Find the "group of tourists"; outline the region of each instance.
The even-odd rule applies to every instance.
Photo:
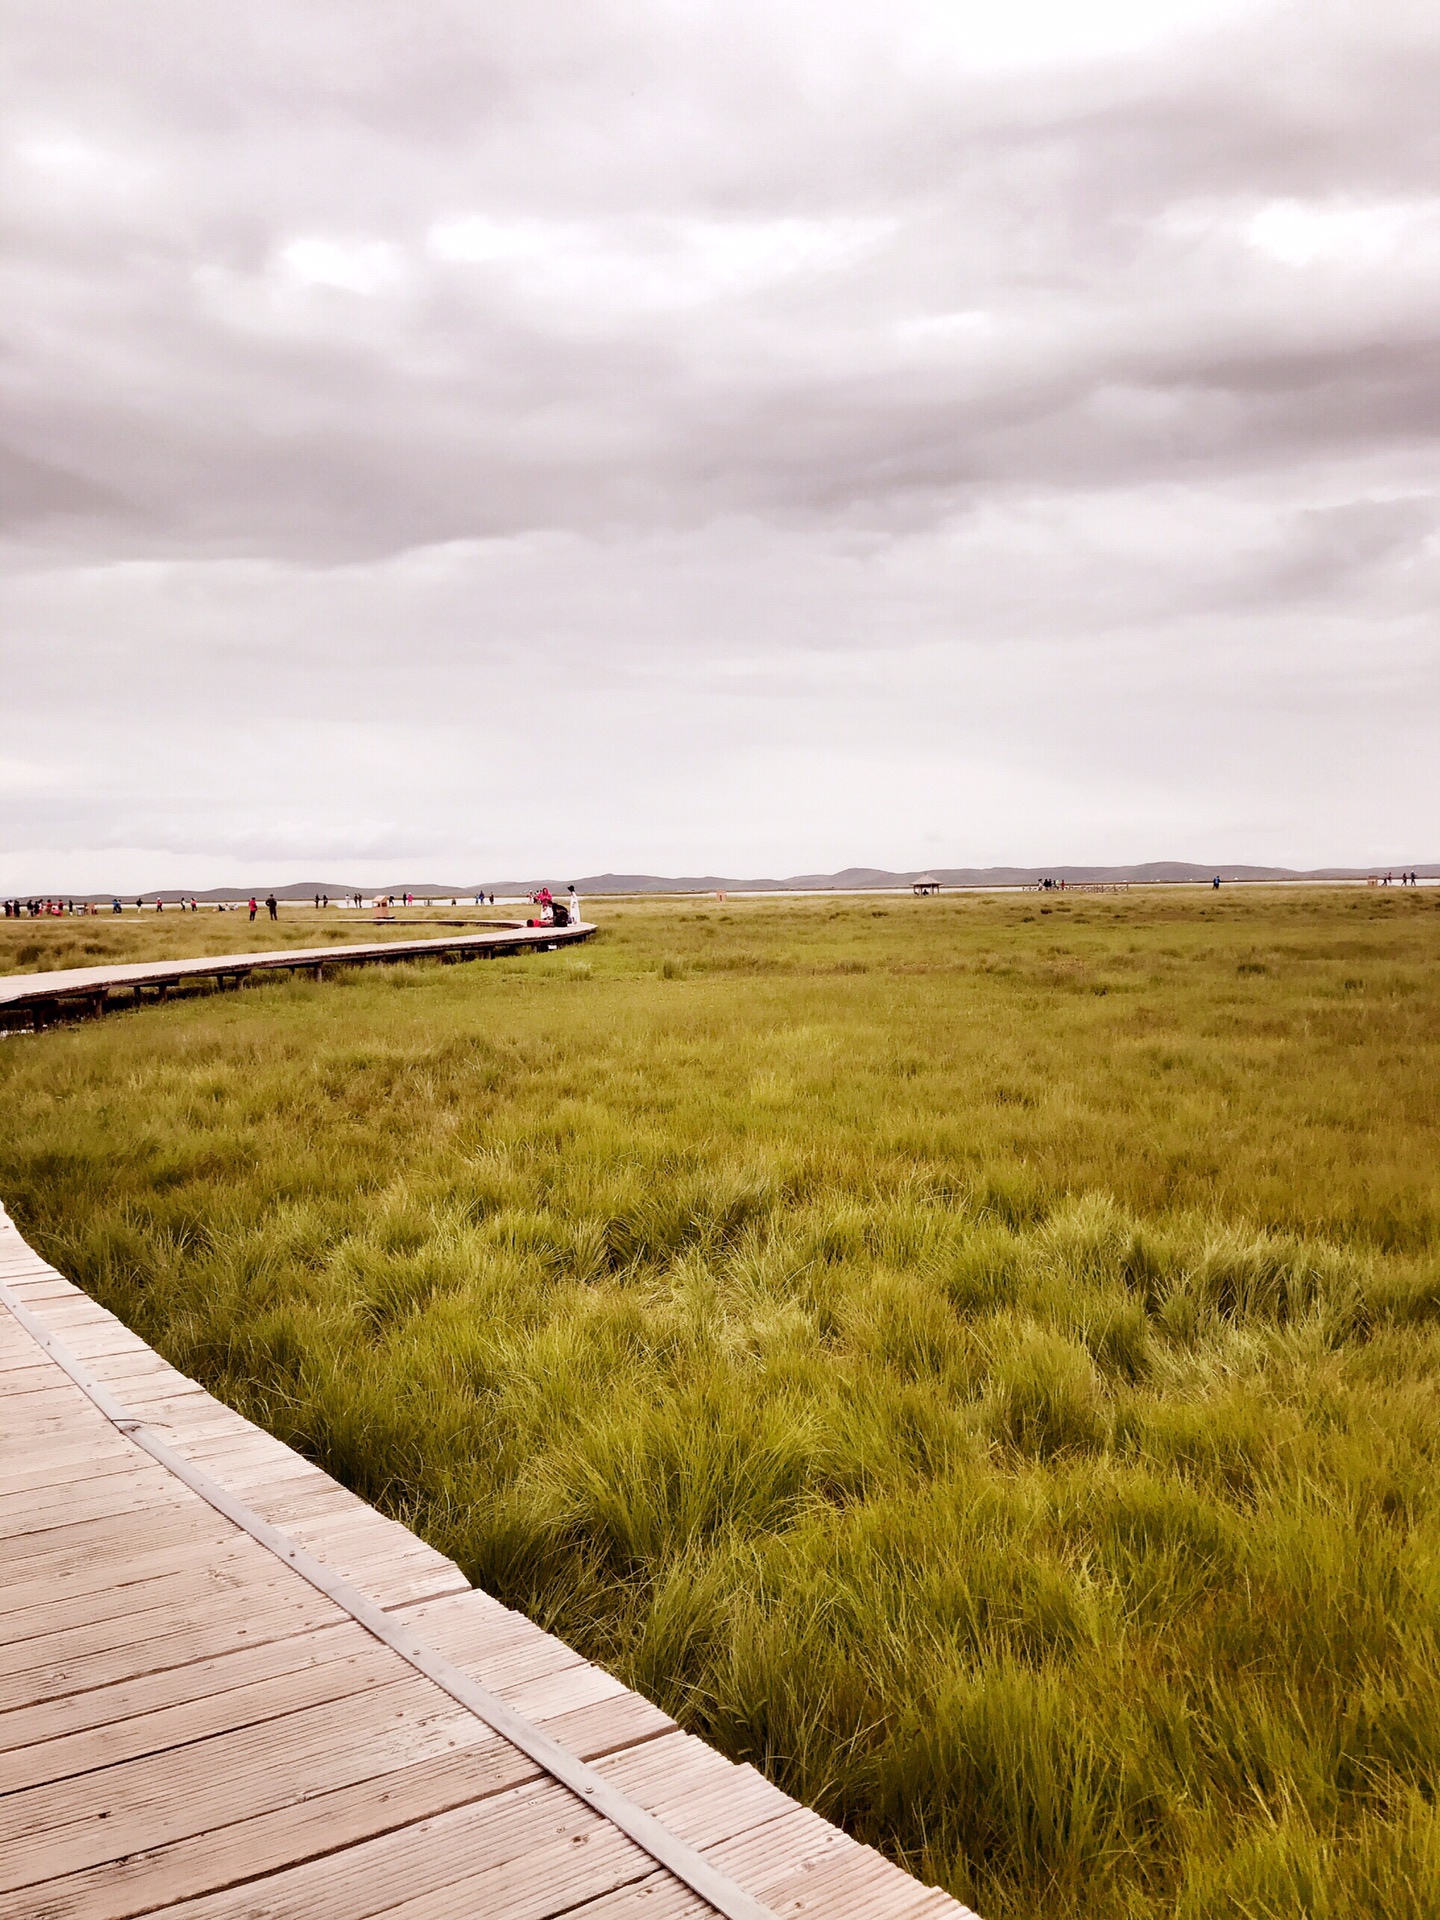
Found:
[[[3,902],[4,918],[29,918],[97,915],[101,909],[94,901],[54,898],[22,900],[11,898]],[[198,903],[194,896],[178,896],[175,903],[182,912],[199,912]],[[119,897],[112,897],[110,911],[112,915],[120,915],[123,909]],[[158,896],[153,903],[154,911],[162,912],[167,902]],[[145,904],[142,897],[136,897],[135,910],[142,910]],[[216,910],[226,911],[222,902]]]
[[[475,905],[495,904],[496,897],[493,891],[488,893],[482,889],[473,895]],[[403,891],[398,898],[398,903],[408,907],[421,904],[418,896],[408,891]],[[427,894],[426,899],[432,905],[443,904],[443,898]],[[450,903],[452,907],[460,905],[458,894],[452,897]],[[385,896],[387,905],[394,903],[394,896]],[[318,896],[316,902],[317,907],[321,904],[325,896]],[[360,896],[355,896],[356,904],[360,904]]]
[[[49,897],[28,899],[8,898],[3,901],[3,918],[34,918],[73,915],[94,915],[100,910],[94,902]],[[547,885],[538,889],[529,897],[540,913],[526,924],[533,926],[563,926],[577,924],[580,918],[580,899],[573,884],[558,899]],[[182,912],[199,912],[196,896],[177,896],[173,904]],[[273,892],[262,901],[271,921],[278,919],[278,901]],[[246,901],[249,921],[254,922],[262,903],[253,895]],[[329,908],[331,901],[327,894],[316,894],[314,904],[317,909]],[[216,912],[236,911],[233,903],[223,901],[216,903]],[[154,912],[163,912],[167,903],[158,895],[153,902]],[[123,911],[119,897],[113,897],[110,912],[117,915]],[[482,890],[475,895],[475,904],[487,904],[487,894]],[[407,892],[399,896],[405,905],[414,904],[415,896]],[[136,911],[146,906],[142,897],[135,898]],[[375,903],[388,911],[390,898]],[[488,894],[488,904],[495,905],[495,893]]]
[[[1397,882],[1392,870],[1388,871],[1384,876],[1379,878],[1378,885],[1385,886],[1399,884],[1403,886],[1413,886],[1418,885],[1418,876],[1416,872],[1412,871],[1402,871]],[[1377,884],[1372,878],[1371,884]]]
[[[563,897],[557,898],[548,886],[543,886],[531,895],[531,901],[539,910],[538,916],[526,921],[529,927],[553,926],[562,927],[580,923],[580,899],[572,882]]]
[[[48,897],[43,899],[35,898],[23,901],[18,898],[6,898],[3,903],[3,918],[16,918],[62,917],[72,915],[95,915],[99,910],[93,902]]]

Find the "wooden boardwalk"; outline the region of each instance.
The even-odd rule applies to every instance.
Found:
[[[203,1391],[39,1258],[0,1213],[0,1920],[117,1920],[159,1912],[178,1920],[643,1920],[828,1916],[846,1920],[965,1920],[966,1911],[682,1731],[656,1707],[466,1581],[452,1563]]]
[[[101,1014],[118,995],[125,1004],[134,1005],[147,995],[162,997],[171,989],[203,984],[242,986],[250,976],[304,972],[318,978],[332,968],[428,958],[456,961],[549,950],[588,939],[596,931],[592,923],[579,922],[563,928],[498,925],[470,934],[296,948],[47,971],[33,974],[0,975],[0,1027],[42,1027],[70,1013]]]

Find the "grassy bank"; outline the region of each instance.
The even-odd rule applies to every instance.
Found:
[[[451,1552],[478,1579],[653,1695],[697,1730],[992,1916],[1431,1915],[1440,1910],[1440,1494],[1437,904],[1433,895],[1344,891],[634,905],[610,909],[584,954],[271,985],[0,1044],[0,1191],[36,1244],[178,1363]]]

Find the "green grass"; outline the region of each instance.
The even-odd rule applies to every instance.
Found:
[[[652,1695],[694,1729],[990,1916],[1421,1918],[1440,1912],[1440,1180],[1435,895],[1331,891],[649,904],[602,909],[603,935],[579,953],[269,985],[0,1043],[0,1192],[40,1248],[186,1370],[448,1551],[477,1579]],[[3,925],[10,954],[34,929]]]

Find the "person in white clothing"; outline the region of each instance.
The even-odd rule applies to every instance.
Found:
[[[573,883],[568,887],[566,904],[571,925],[576,924],[581,920],[581,902]]]

